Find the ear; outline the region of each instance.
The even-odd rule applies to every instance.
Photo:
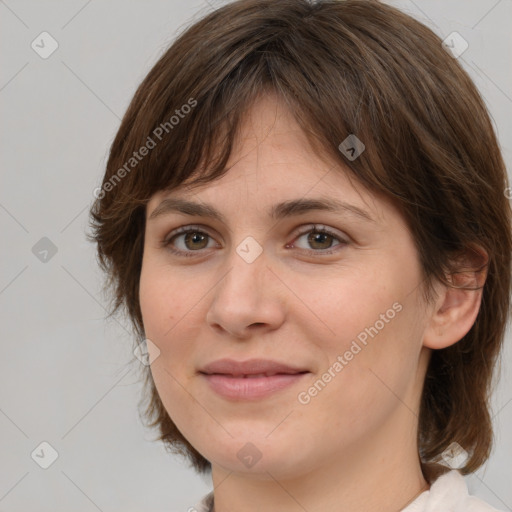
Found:
[[[438,282],[438,297],[432,307],[428,324],[424,334],[423,346],[433,349],[441,349],[453,345],[464,337],[474,324],[480,308],[483,288],[487,275],[488,254],[481,246],[471,245],[462,255],[452,261],[453,273],[447,276],[448,282],[453,286],[447,286]]]

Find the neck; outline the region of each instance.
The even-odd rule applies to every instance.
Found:
[[[314,464],[307,464],[308,470],[285,477],[280,477],[278,468],[269,468],[258,473],[247,474],[228,471],[216,465],[212,465],[212,477],[215,490],[215,512],[226,512],[232,510],[243,512],[255,512],[261,510],[279,510],[283,512],[319,512],[327,510],[335,510],[341,512],[398,512],[408,505],[423,491],[429,488],[423,475],[416,447],[415,428],[397,429],[393,432],[393,442],[389,443],[391,430],[397,427],[397,422],[386,426],[382,426],[372,439],[365,438],[363,446],[353,446],[348,450],[344,450],[341,456],[336,451]]]

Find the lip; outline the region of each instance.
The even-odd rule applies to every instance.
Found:
[[[276,361],[261,359],[254,359],[243,361],[237,361],[230,359],[221,359],[206,365],[199,372],[202,378],[206,380],[213,391],[226,398],[237,400],[254,400],[266,397],[291,386],[301,380],[309,371],[303,368],[295,367]]]
[[[204,366],[199,372],[209,374],[221,374],[234,376],[234,377],[246,375],[269,374],[295,374],[307,371],[305,368],[294,367],[277,361],[265,359],[252,359],[244,361],[238,361],[226,358],[215,361]]]

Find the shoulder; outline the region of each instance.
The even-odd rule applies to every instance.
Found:
[[[451,512],[501,512],[479,498],[469,495],[466,483],[460,472],[456,470],[452,470],[443,475],[433,482],[430,489],[428,498],[426,502],[425,512],[435,512],[441,508]]]

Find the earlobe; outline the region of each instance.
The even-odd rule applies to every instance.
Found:
[[[428,324],[424,334],[423,346],[433,349],[441,349],[452,345],[461,340],[469,331],[477,318],[482,298],[483,288],[486,279],[488,258],[487,252],[482,247],[472,246],[464,255],[456,260],[454,270],[447,278],[450,286],[439,283],[437,300],[432,307]]]

